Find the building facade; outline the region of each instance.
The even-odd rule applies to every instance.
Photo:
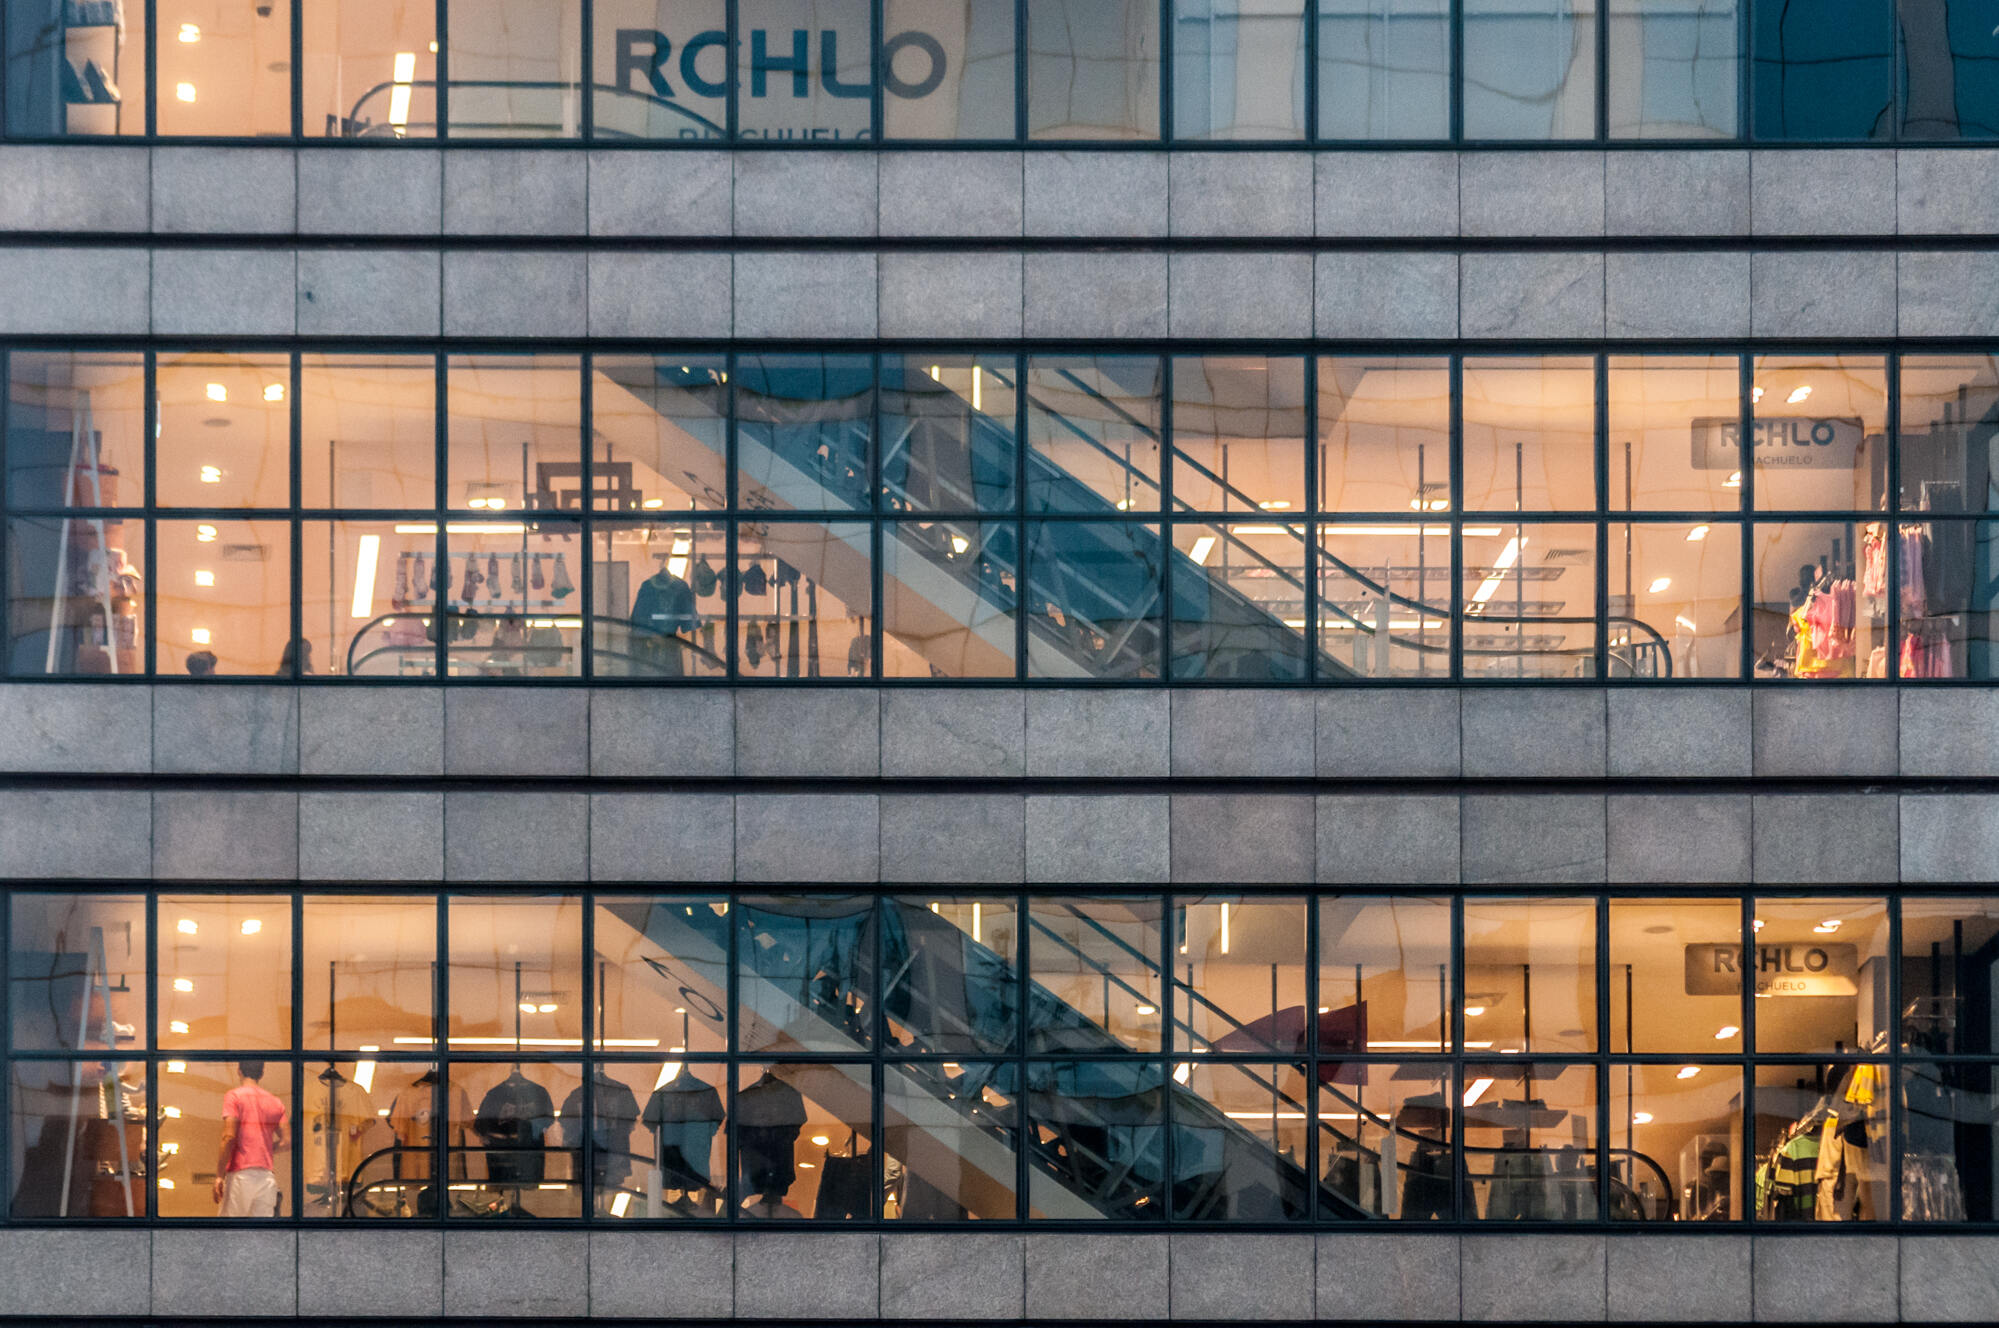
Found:
[[[277,0],[10,0],[0,17],[0,895],[0,1323],[418,1322],[1987,1322],[1999,1317],[1999,650],[1999,32],[1970,0],[1382,0]]]

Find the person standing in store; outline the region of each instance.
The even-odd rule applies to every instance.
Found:
[[[275,1171],[275,1155],[288,1145],[286,1110],[281,1100],[261,1086],[265,1065],[260,1061],[239,1062],[240,1085],[223,1096],[223,1126],[213,1198],[220,1205],[222,1217],[277,1217],[280,1197]]]

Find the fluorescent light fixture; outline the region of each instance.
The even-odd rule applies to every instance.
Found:
[[[691,552],[692,542],[690,538],[676,538],[671,545],[671,555],[667,564],[669,574],[676,578],[685,579],[688,568],[688,556]]]
[[[355,1073],[355,1084],[365,1093],[372,1092],[373,1082],[377,1066],[375,1061],[362,1061],[357,1063]]]
[[[1474,1080],[1467,1088],[1463,1098],[1463,1106],[1468,1107],[1475,1105],[1492,1086],[1496,1080],[1488,1077],[1482,1077]]]
[[[1650,584],[1648,588],[1649,593],[1656,594],[1662,593],[1671,586],[1671,577],[1661,576],[1654,579]]]
[[[215,584],[215,573],[211,570],[199,569],[194,572],[194,582],[197,587],[212,588]]]
[[[1225,955],[1229,953],[1231,947],[1230,928],[1230,904],[1224,901],[1220,906],[1220,952]]]
[[[360,536],[358,547],[354,589],[350,609],[350,617],[356,620],[367,620],[373,616],[373,592],[378,570],[381,538],[377,533]]]
[[[1191,1075],[1191,1063],[1183,1062],[1176,1067],[1173,1076],[1176,1082],[1184,1085],[1188,1083]]]
[[[1739,1035],[1740,1031],[1738,1026],[1730,1024],[1722,1026],[1715,1034],[1715,1040],[1726,1041]]]
[[[614,1196],[611,1205],[611,1212],[614,1217],[622,1218],[626,1215],[631,1202],[632,1196],[630,1192],[621,1191]]]
[[[449,1045],[464,1047],[535,1047],[574,1048],[583,1046],[581,1038],[489,1037],[452,1036],[448,1039]],[[659,1039],[601,1039],[595,1045],[607,1048],[651,1049],[660,1047]],[[406,1036],[393,1039],[394,1045],[430,1048],[435,1045],[433,1038]]]
[[[447,534],[481,534],[516,535],[526,533],[526,524],[518,522],[447,522],[445,529]],[[393,529],[396,534],[431,535],[438,533],[433,523],[406,523],[394,525]]]
[[[1677,1073],[1676,1078],[1680,1080],[1688,1080],[1697,1076],[1700,1071],[1700,1067],[1689,1065],[1681,1068]]]
[[[1205,566],[1217,542],[1217,537],[1210,535],[1204,535],[1196,539],[1190,550],[1189,556],[1197,565]]]
[[[1796,404],[1801,403],[1810,397],[1813,390],[1810,385],[1801,385],[1790,393],[1786,399],[1788,404]]]
[[[1683,614],[1675,616],[1675,623],[1689,632],[1694,632],[1698,630],[1695,622]]]
[[[227,387],[223,383],[211,382],[205,386],[205,394],[208,400],[220,403],[226,403],[228,399]]]
[[[1259,509],[1270,511],[1280,511],[1292,509],[1293,504],[1287,500],[1266,500],[1258,503]]]
[[[396,52],[393,61],[393,83],[389,113],[390,124],[400,130],[407,126],[410,108],[411,88],[414,78],[416,57],[414,52]]]
[[[971,404],[974,411],[982,411],[982,372],[981,367],[975,364],[972,368],[972,387]]]
[[[1702,524],[1691,528],[1686,537],[1687,542],[1699,542],[1704,540],[1710,532],[1710,525]]]
[[[982,943],[982,904],[978,901],[974,901],[972,905],[972,938],[975,943]]]
[[[1494,570],[1486,576],[1472,598],[1472,603],[1486,604],[1498,590],[1503,580],[1503,573],[1514,566],[1527,540],[1523,537],[1516,537],[1509,540],[1494,564]]]
[[[198,924],[192,919],[183,918],[177,921],[176,929],[180,934],[192,936],[198,934]]]
[[[682,1063],[669,1061],[664,1064],[654,1086],[656,1090],[673,1081],[678,1075],[682,1067]]]
[[[175,94],[178,101],[191,104],[195,102],[197,98],[195,85],[189,82],[181,82],[176,85]]]
[[[263,400],[269,403],[282,403],[285,398],[285,386],[273,383],[266,386],[263,391]]]
[[[1239,535],[1264,536],[1280,536],[1292,533],[1291,528],[1280,525],[1246,524],[1235,524],[1228,527],[1231,533]]]
[[[190,636],[192,644],[204,646],[211,644],[211,634],[210,629],[203,627],[196,627],[191,630]]]

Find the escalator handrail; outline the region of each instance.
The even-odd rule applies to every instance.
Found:
[[[347,654],[347,673],[353,677],[356,664],[392,651],[412,651],[434,653],[439,643],[427,637],[423,643],[404,646],[377,646],[364,655],[356,655],[367,635],[382,624],[410,618],[431,620],[442,619],[447,624],[456,621],[499,622],[506,618],[555,617],[582,619],[582,614],[564,612],[499,614],[451,609],[438,610],[417,608],[380,614],[361,627],[351,639]],[[609,615],[591,615],[592,639],[600,626],[615,626],[664,642],[673,642],[715,668],[726,669],[726,663],[721,656],[676,633],[664,633]],[[553,646],[539,646],[531,643],[523,646],[502,646],[497,649],[524,653],[555,650]],[[469,651],[489,651],[496,648],[490,643],[467,643],[463,648]],[[447,655],[460,647],[445,641]],[[619,655],[624,652],[598,650],[599,654]],[[427,633],[434,630],[434,624],[426,624]]]

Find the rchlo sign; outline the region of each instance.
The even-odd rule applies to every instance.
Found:
[[[1863,420],[1853,417],[1760,419],[1753,422],[1751,436],[1755,466],[1760,470],[1793,468],[1852,470],[1865,432]],[[1692,420],[1692,456],[1695,469],[1735,471],[1740,469],[1740,421],[1732,417],[1702,417]]]
[[[1801,943],[1793,944],[1758,944],[1745,956],[1744,946],[1733,944],[1692,944],[1685,948],[1685,990],[1688,995],[1739,995],[1746,966],[1753,973],[1755,993],[1760,996],[1848,996],[1856,994],[1859,965],[1858,947],[1847,943]]]

